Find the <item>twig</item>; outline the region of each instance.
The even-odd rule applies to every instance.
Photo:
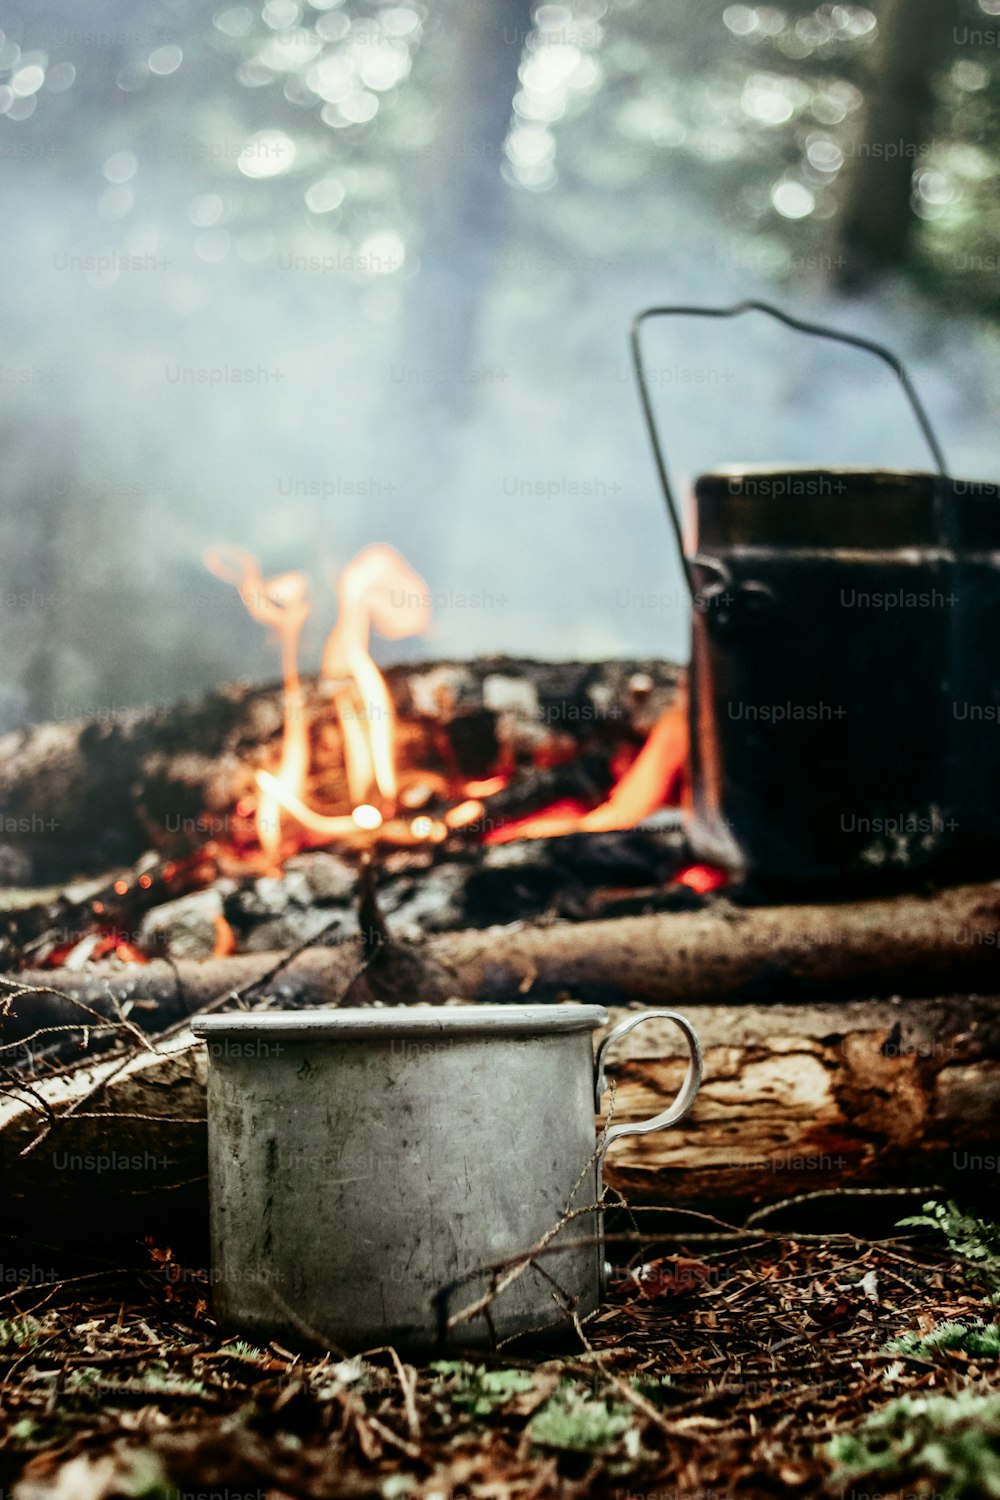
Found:
[[[667,1420],[648,1399],[643,1396],[627,1381],[610,1368],[600,1352],[594,1348],[586,1336],[579,1318],[574,1312],[573,1320],[574,1327],[581,1342],[605,1378],[621,1394],[624,1399],[666,1435],[671,1437],[690,1436]]]
[[[417,1381],[417,1372],[413,1367],[404,1365],[394,1347],[389,1346],[389,1353],[394,1365],[403,1397],[409,1435],[419,1443],[421,1436],[421,1432],[415,1397]]]
[[[758,1208],[745,1219],[743,1227],[750,1228],[786,1209],[822,1199],[837,1198],[918,1196],[945,1192],[939,1184],[925,1187],[834,1187],[807,1192]]]
[[[0,985],[9,985],[8,994],[9,1000],[16,1000],[28,995],[42,995],[53,996],[63,1002],[76,1007],[94,1019],[98,1024],[85,1029],[92,1031],[107,1029],[110,1019],[78,997],[50,986],[25,985],[0,975]],[[152,1050],[152,1045],[144,1032],[120,1014],[120,1006],[117,1020],[110,1021],[111,1028],[119,1028],[133,1036],[139,1047]],[[60,1025],[42,1029],[36,1035],[46,1031],[60,1031],[68,1028]],[[119,1004],[113,996],[113,1003]]]

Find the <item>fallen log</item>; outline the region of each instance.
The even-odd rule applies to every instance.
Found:
[[[690,1013],[706,1045],[706,1082],[691,1117],[672,1131],[625,1141],[607,1176],[636,1202],[687,1203],[703,1198],[731,1205],[775,1202],[798,1193],[849,1186],[960,1186],[964,1196],[995,1197],[997,1128],[1000,1123],[1000,999],[962,996],[938,1000],[896,1000],[802,1005],[697,1007]],[[618,1072],[623,1117],[644,1119],[680,1086],[685,1066],[669,1022],[651,1022],[630,1034],[626,1057]]]
[[[959,1183],[966,1192],[987,1180],[986,1164],[996,1165],[997,1122],[1000,1117],[1000,1000],[971,997],[942,1000],[826,1002],[809,1005],[703,1005],[691,1009],[705,1048],[705,1084],[690,1118],[672,1131],[619,1142],[608,1157],[605,1178],[635,1205],[713,1206],[743,1210],[803,1191],[858,1186],[918,1187]],[[204,1263],[206,1218],[205,1051],[185,1028],[160,1051],[85,1063],[0,1100],[0,1194],[7,1231],[50,1246],[122,1257],[148,1237]],[[615,1120],[648,1118],[679,1087],[684,1068],[674,1027],[652,1020],[619,1043],[610,1072],[617,1080]],[[627,1013],[616,1009],[611,1025]]]
[[[79,1002],[110,1018],[127,1001],[134,1007],[128,1019],[151,1034],[181,1020],[227,993],[264,983],[271,1005],[340,1004],[350,989],[350,1003],[551,1000],[567,996],[607,1004],[704,1004],[734,999],[770,1004],[808,998],[865,998],[990,989],[995,982],[997,946],[1000,941],[1000,881],[941,890],[929,896],[908,894],[870,900],[793,906],[738,908],[723,900],[697,910],[571,923],[527,924],[446,933],[411,942],[387,944],[365,968],[361,940],[306,949],[290,959],[268,952],[197,962],[97,965],[87,972],[46,971],[0,980],[0,990],[17,986],[41,989],[10,1001],[0,1020],[0,1041],[11,1045],[43,1027],[84,1025]]]

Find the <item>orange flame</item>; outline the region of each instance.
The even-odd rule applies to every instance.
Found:
[[[365,548],[343,571],[338,584],[339,612],[337,622],[327,641],[322,661],[322,674],[331,686],[335,710],[342,730],[350,796],[355,805],[371,802],[379,793],[387,804],[395,801],[397,790],[394,750],[394,716],[388,688],[368,649],[371,630],[393,640],[424,632],[429,622],[429,596],[427,586],[395,550],[382,544]]]
[[[263,852],[276,859],[281,841],[280,793],[299,797],[304,790],[309,761],[309,739],[303,692],[297,666],[298,645],[303,625],[308,616],[307,581],[301,572],[289,572],[264,580],[256,559],[238,547],[217,547],[206,552],[204,563],[216,576],[235,585],[251,617],[276,629],[281,650],[284,691],[284,719],[281,752],[273,788],[265,791],[258,801],[255,824]]]
[[[369,804],[358,804],[351,815],[326,815],[315,812],[296,795],[283,786],[279,778],[265,771],[259,771],[256,776],[257,782],[265,796],[272,798],[305,827],[318,834],[330,839],[355,835],[361,830],[374,831],[383,825],[382,813]]]
[[[304,801],[310,757],[309,736],[297,659],[301,631],[309,612],[304,574],[288,573],[265,580],[255,559],[240,548],[218,547],[207,552],[204,562],[215,575],[234,584],[252,617],[276,628],[281,646],[284,686],[284,721],[281,755],[276,770],[257,772],[256,830],[262,850],[273,860],[279,855],[283,812],[309,831],[325,839],[370,836],[384,827],[396,842],[438,842],[448,831],[439,820],[416,818],[408,826],[393,818],[398,789],[395,759],[394,716],[388,688],[368,649],[372,630],[391,640],[422,632],[429,622],[428,586],[391,547],[380,545],[366,547],[344,570],[338,583],[339,615],[324,649],[323,676],[329,686],[341,731],[349,793],[353,809],[349,815],[331,816],[315,811]]]
[[[517,838],[550,837],[581,831],[603,832],[635,826],[663,805],[671,787],[682,773],[686,761],[688,742],[686,694],[681,692],[656,723],[636,759],[614,787],[603,804],[581,814],[564,805],[550,808],[538,815],[505,826],[487,835],[486,843],[502,843]]]

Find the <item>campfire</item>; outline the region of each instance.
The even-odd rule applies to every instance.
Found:
[[[218,721],[202,745],[206,717],[229,718],[229,702],[216,696],[202,707],[99,726],[105,748],[132,762],[102,809],[118,839],[136,818],[132,863],[105,872],[98,864],[106,833],[87,822],[98,788],[54,823],[49,839],[27,838],[7,852],[27,864],[26,887],[48,873],[81,875],[69,862],[79,857],[89,878],[66,883],[55,901],[27,904],[6,919],[6,966],[75,971],[103,959],[138,965],[156,958],[220,957],[301,940],[326,928],[338,901],[348,930],[356,904],[376,880],[391,910],[406,890],[401,919],[432,929],[530,917],[659,907],[722,887],[726,874],[688,858],[682,822],[687,732],[682,674],[657,662],[561,667],[499,660],[380,671],[371,652],[373,635],[392,642],[427,632],[430,588],[392,547],[373,544],[346,565],[336,582],[336,614],[316,678],[303,678],[299,661],[302,630],[313,608],[303,572],[266,577],[255,558],[237,547],[213,547],[204,560],[213,574],[235,587],[249,614],[270,632],[281,662],[281,688],[258,697],[233,689],[248,721],[221,740]],[[64,768],[50,753],[38,760],[38,730],[20,737],[6,774],[10,796],[58,796]],[[63,732],[65,753],[76,761],[75,782],[91,774],[80,747],[93,729],[85,726]],[[583,858],[566,880],[566,843],[590,845],[594,869]],[[521,870],[522,895],[502,890],[504,870],[516,887]]]
[[[562,798],[536,815],[493,823],[487,816],[490,798],[509,787],[517,769],[509,756],[487,776],[463,779],[417,766],[401,776],[397,768],[395,712],[388,687],[369,650],[372,632],[392,641],[425,633],[430,623],[429,587],[392,548],[379,544],[365,549],[344,569],[337,584],[338,616],[323,652],[319,686],[339,739],[350,809],[344,811],[315,808],[306,800],[312,790],[324,790],[313,762],[313,738],[298,668],[298,641],[309,610],[305,575],[295,572],[264,580],[256,560],[235,548],[210,551],[206,564],[220,577],[235,584],[251,616],[274,629],[280,646],[283,672],[284,716],[279,762],[271,768],[255,771],[256,805],[244,798],[236,809],[244,818],[252,814],[260,854],[275,866],[309,846],[338,844],[362,849],[440,844],[459,830],[481,828],[484,843],[632,827],[664,805],[680,789],[687,750],[681,701],[662,714],[641,751],[629,761],[627,748],[621,773],[606,800],[591,808],[578,799]],[[560,747],[554,737],[535,757],[535,764],[576,753],[574,743]],[[235,854],[254,863],[255,850],[236,847]]]
[[[107,6],[85,34],[62,1],[14,8],[0,35],[0,134],[10,137],[13,319],[2,374],[6,488],[4,680],[0,807],[0,1500],[208,1494],[451,1500],[912,1495],[957,1500],[1000,1491],[1000,1227],[995,1221],[1000,1101],[1000,804],[996,784],[1000,673],[990,646],[1000,595],[1000,493],[986,455],[994,307],[995,31],[962,26],[935,0],[853,5],[357,4],[341,0],[136,10],[127,34]],[[669,299],[632,319],[633,422],[607,327],[656,262],[669,262]],[[943,447],[921,394],[957,382]],[[652,478],[674,540],[669,559],[656,543]],[[208,514],[241,518],[233,533],[200,531]],[[880,329],[918,359],[913,380]]]

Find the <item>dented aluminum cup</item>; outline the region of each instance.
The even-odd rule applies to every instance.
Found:
[[[351,1353],[389,1343],[410,1353],[487,1347],[525,1334],[539,1339],[598,1307],[603,1289],[600,1198],[602,1156],[617,1140],[666,1128],[686,1116],[700,1087],[702,1068],[699,1042],[689,1022],[671,1010],[633,1014],[606,1037],[594,1058],[592,1033],[609,1019],[600,1006],[514,1004],[237,1013],[196,1018],[192,1028],[209,1046],[209,1158],[214,1297],[219,1318],[259,1340],[316,1341]],[[654,1018],[672,1021],[685,1037],[691,1061],[677,1098],[649,1121],[611,1125],[599,1139],[594,1116],[605,1088],[604,1064],[609,1046],[636,1026]],[[545,1239],[544,1253],[518,1271],[518,1260]]]

